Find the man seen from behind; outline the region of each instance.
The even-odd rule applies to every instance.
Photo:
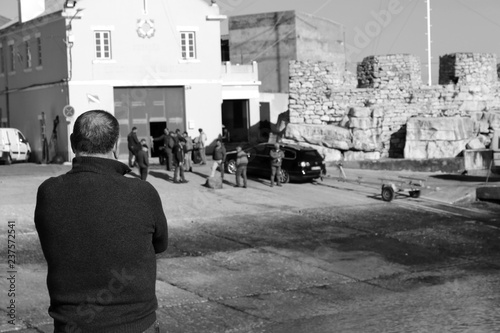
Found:
[[[115,117],[103,110],[93,110],[84,113],[77,118],[70,138],[75,157],[70,171],[60,176],[50,178],[41,184],[38,190],[34,219],[43,252],[48,265],[47,286],[50,298],[49,315],[54,319],[54,332],[115,333],[159,332],[159,324],[156,319],[157,299],[155,293],[156,271],[156,254],[166,250],[168,243],[168,229],[160,198],[156,190],[150,183],[124,175],[131,171],[126,165],[113,158],[113,149],[119,137],[119,125]]]

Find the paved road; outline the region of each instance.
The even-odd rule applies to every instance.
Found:
[[[157,291],[159,302],[159,317],[171,332],[476,332],[496,332],[500,326],[500,286],[499,205],[485,203],[468,203],[459,207],[434,200],[436,190],[419,199],[401,197],[388,204],[380,200],[380,188],[339,182],[330,178],[314,184],[288,184],[281,188],[269,188],[267,180],[251,180],[248,189],[233,188],[234,176],[227,176],[223,190],[212,190],[203,186],[210,166],[197,166],[194,173],[187,173],[189,184],[179,185],[171,183],[171,174],[158,167],[152,169],[148,180],[159,190],[171,230],[171,243],[168,251],[158,257]],[[7,221],[15,221],[17,249],[16,298],[16,327],[9,324],[5,305],[0,320],[0,332],[9,332],[14,328],[26,332],[52,332],[51,319],[45,314],[48,301],[45,286],[45,270],[32,220],[37,186],[46,178],[70,170],[67,166],[43,166],[26,164],[0,168],[0,221],[1,248],[5,250]],[[0,288],[2,303],[8,302],[7,260],[4,253],[0,265]],[[378,177],[382,175],[364,172],[364,176]]]

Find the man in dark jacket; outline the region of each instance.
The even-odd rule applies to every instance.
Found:
[[[270,186],[273,187],[275,178],[276,178],[277,186],[282,186],[280,177],[281,173],[281,168],[282,160],[284,157],[284,153],[281,149],[280,151],[280,147],[279,143],[275,143],[275,149],[274,149],[270,151],[271,163],[271,182]]]
[[[137,154],[137,161],[140,173],[141,179],[145,181],[147,179],[149,163],[148,150],[149,150],[147,145],[144,140],[142,144],[142,148]]]
[[[165,155],[166,159],[166,170],[170,172],[173,168],[173,159],[172,150],[175,143],[174,132],[172,131],[169,131],[167,127],[164,131],[164,134],[157,138],[153,138],[153,141],[159,141],[163,142]]]
[[[226,155],[226,151],[224,146],[220,138],[219,137],[216,141],[216,145],[213,152],[213,161],[214,161],[211,172],[211,177],[214,177],[217,169],[219,166],[221,173],[221,177],[223,181],[224,177],[224,163]]]
[[[127,138],[129,154],[129,167],[134,167],[135,163],[135,159],[137,158],[137,152],[141,149],[141,145],[137,136],[137,128],[133,127],[131,131],[128,135]]]
[[[174,168],[175,166],[174,175],[174,183],[186,183],[189,182],[185,180],[184,173],[184,161],[185,157],[184,146],[185,142],[184,138],[179,138],[181,139],[176,140],[173,150]],[[180,181],[178,180],[179,178],[179,173],[180,175]]]
[[[119,124],[115,117],[105,111],[93,110],[84,113],[77,118],[70,138],[72,148],[76,156],[73,160],[73,168],[66,174],[51,178],[42,183],[38,189],[34,221],[48,267],[47,284],[50,300],[49,314],[54,320],[54,332],[89,332],[126,333],[152,331],[159,325],[156,318],[157,301],[155,293],[156,269],[156,254],[166,250],[168,242],[168,229],[160,198],[155,188],[147,182],[123,176],[131,170],[124,164],[114,159],[113,150],[119,136]]]

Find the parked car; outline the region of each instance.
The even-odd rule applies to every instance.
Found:
[[[18,129],[12,128],[0,128],[0,161],[3,161],[4,164],[11,164],[12,162],[23,161],[28,161],[31,153],[31,149],[30,145],[28,141],[25,137]]]
[[[283,144],[282,142],[281,146],[284,152],[285,156],[282,162],[281,182],[286,183],[290,181],[309,181],[320,177],[323,158],[316,149],[310,147],[306,147],[294,144]],[[247,174],[268,178],[271,176],[271,164],[270,152],[274,147],[274,143],[262,143],[243,150],[247,153],[249,161],[247,168]],[[236,172],[236,151],[231,151],[226,154],[225,166],[228,173],[233,174]]]

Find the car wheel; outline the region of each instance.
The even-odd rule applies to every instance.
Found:
[[[29,150],[26,155],[26,158],[24,162],[28,163],[27,162],[29,161],[31,154],[31,153]]]
[[[5,162],[6,165],[11,165],[13,161],[11,155],[9,154],[6,159]]]
[[[229,160],[227,163],[227,172],[230,174],[235,174],[237,169],[236,162],[235,160]]]
[[[286,170],[282,169],[281,168],[280,181],[280,182],[284,184],[284,183],[288,183],[290,179],[289,174]]]

